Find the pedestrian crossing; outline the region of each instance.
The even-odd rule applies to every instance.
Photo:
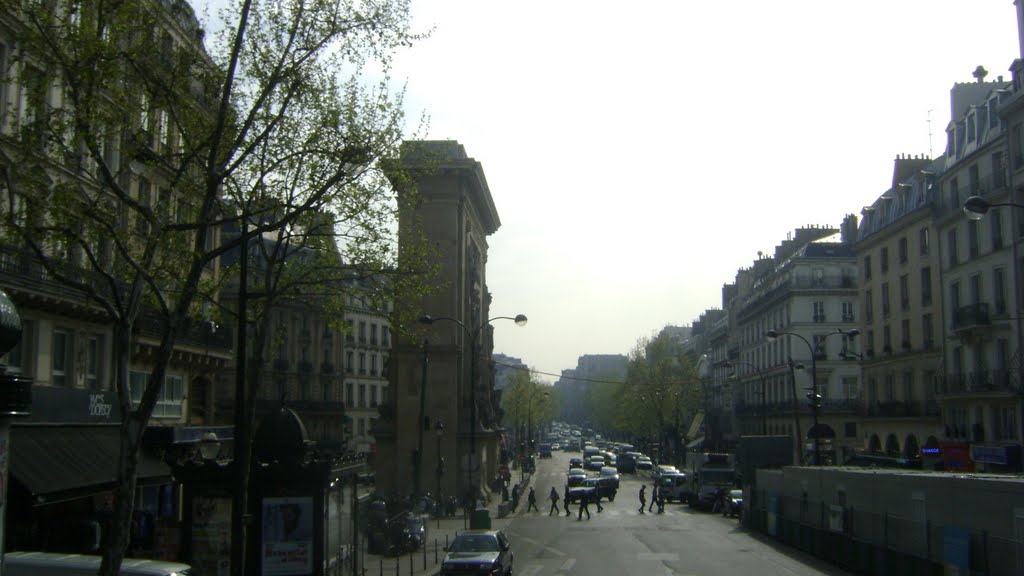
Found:
[[[671,515],[681,513],[680,510],[670,507],[666,507],[665,512],[659,514],[657,511],[640,514],[637,508],[629,507],[631,508],[614,507],[606,505],[602,511],[598,512],[596,508],[591,508],[590,513],[592,520],[601,517],[610,518],[627,517],[660,516]],[[518,512],[513,516],[517,518],[534,518],[549,517],[553,519],[558,518],[569,518],[575,520],[579,513],[577,505],[570,508],[570,515],[566,515],[564,509],[560,510],[559,514],[550,514],[546,511],[541,513],[531,512]],[[587,516],[585,512],[582,519],[586,520]]]

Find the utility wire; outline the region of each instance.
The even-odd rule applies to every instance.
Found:
[[[565,380],[572,380],[586,382],[605,384],[624,384],[624,381],[611,381],[569,376],[544,372],[519,365],[515,365],[499,362],[494,362],[495,366],[500,366],[533,374],[553,377]]]

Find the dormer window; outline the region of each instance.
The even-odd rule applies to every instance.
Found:
[[[966,133],[968,142],[974,142],[976,138],[976,123],[975,121],[976,119],[974,114],[970,114],[967,118],[967,122]]]

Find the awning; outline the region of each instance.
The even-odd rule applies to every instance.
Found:
[[[39,502],[49,502],[88,496],[112,489],[116,482],[120,435],[119,425],[48,424],[38,425],[12,426],[10,437],[10,475],[19,483]],[[137,476],[139,485],[171,482],[171,471],[169,466],[158,458],[142,453],[139,459]]]

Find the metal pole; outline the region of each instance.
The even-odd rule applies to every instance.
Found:
[[[421,384],[418,427],[419,431],[418,440],[418,447],[414,464],[415,466],[414,489],[417,496],[421,494],[423,469],[422,462],[423,462],[425,417],[425,398],[427,387],[428,345],[428,339],[424,337],[423,344],[422,375]]]
[[[814,437],[814,466],[820,466],[820,447],[819,443],[820,433],[818,426],[819,415],[818,400],[818,391],[816,373],[816,352],[813,347],[808,343],[811,351],[812,391],[813,396],[811,400],[813,421],[813,425],[812,429]]]
[[[799,405],[795,380],[795,364],[791,357],[787,359],[790,372],[792,393],[793,397],[793,413],[796,435],[798,442],[798,450],[797,454],[799,462],[802,466],[804,462],[803,447],[803,441],[800,424]]]
[[[766,400],[766,378],[762,372],[758,368],[758,373],[761,383],[761,394],[762,428],[762,435],[767,435],[767,423]]]

